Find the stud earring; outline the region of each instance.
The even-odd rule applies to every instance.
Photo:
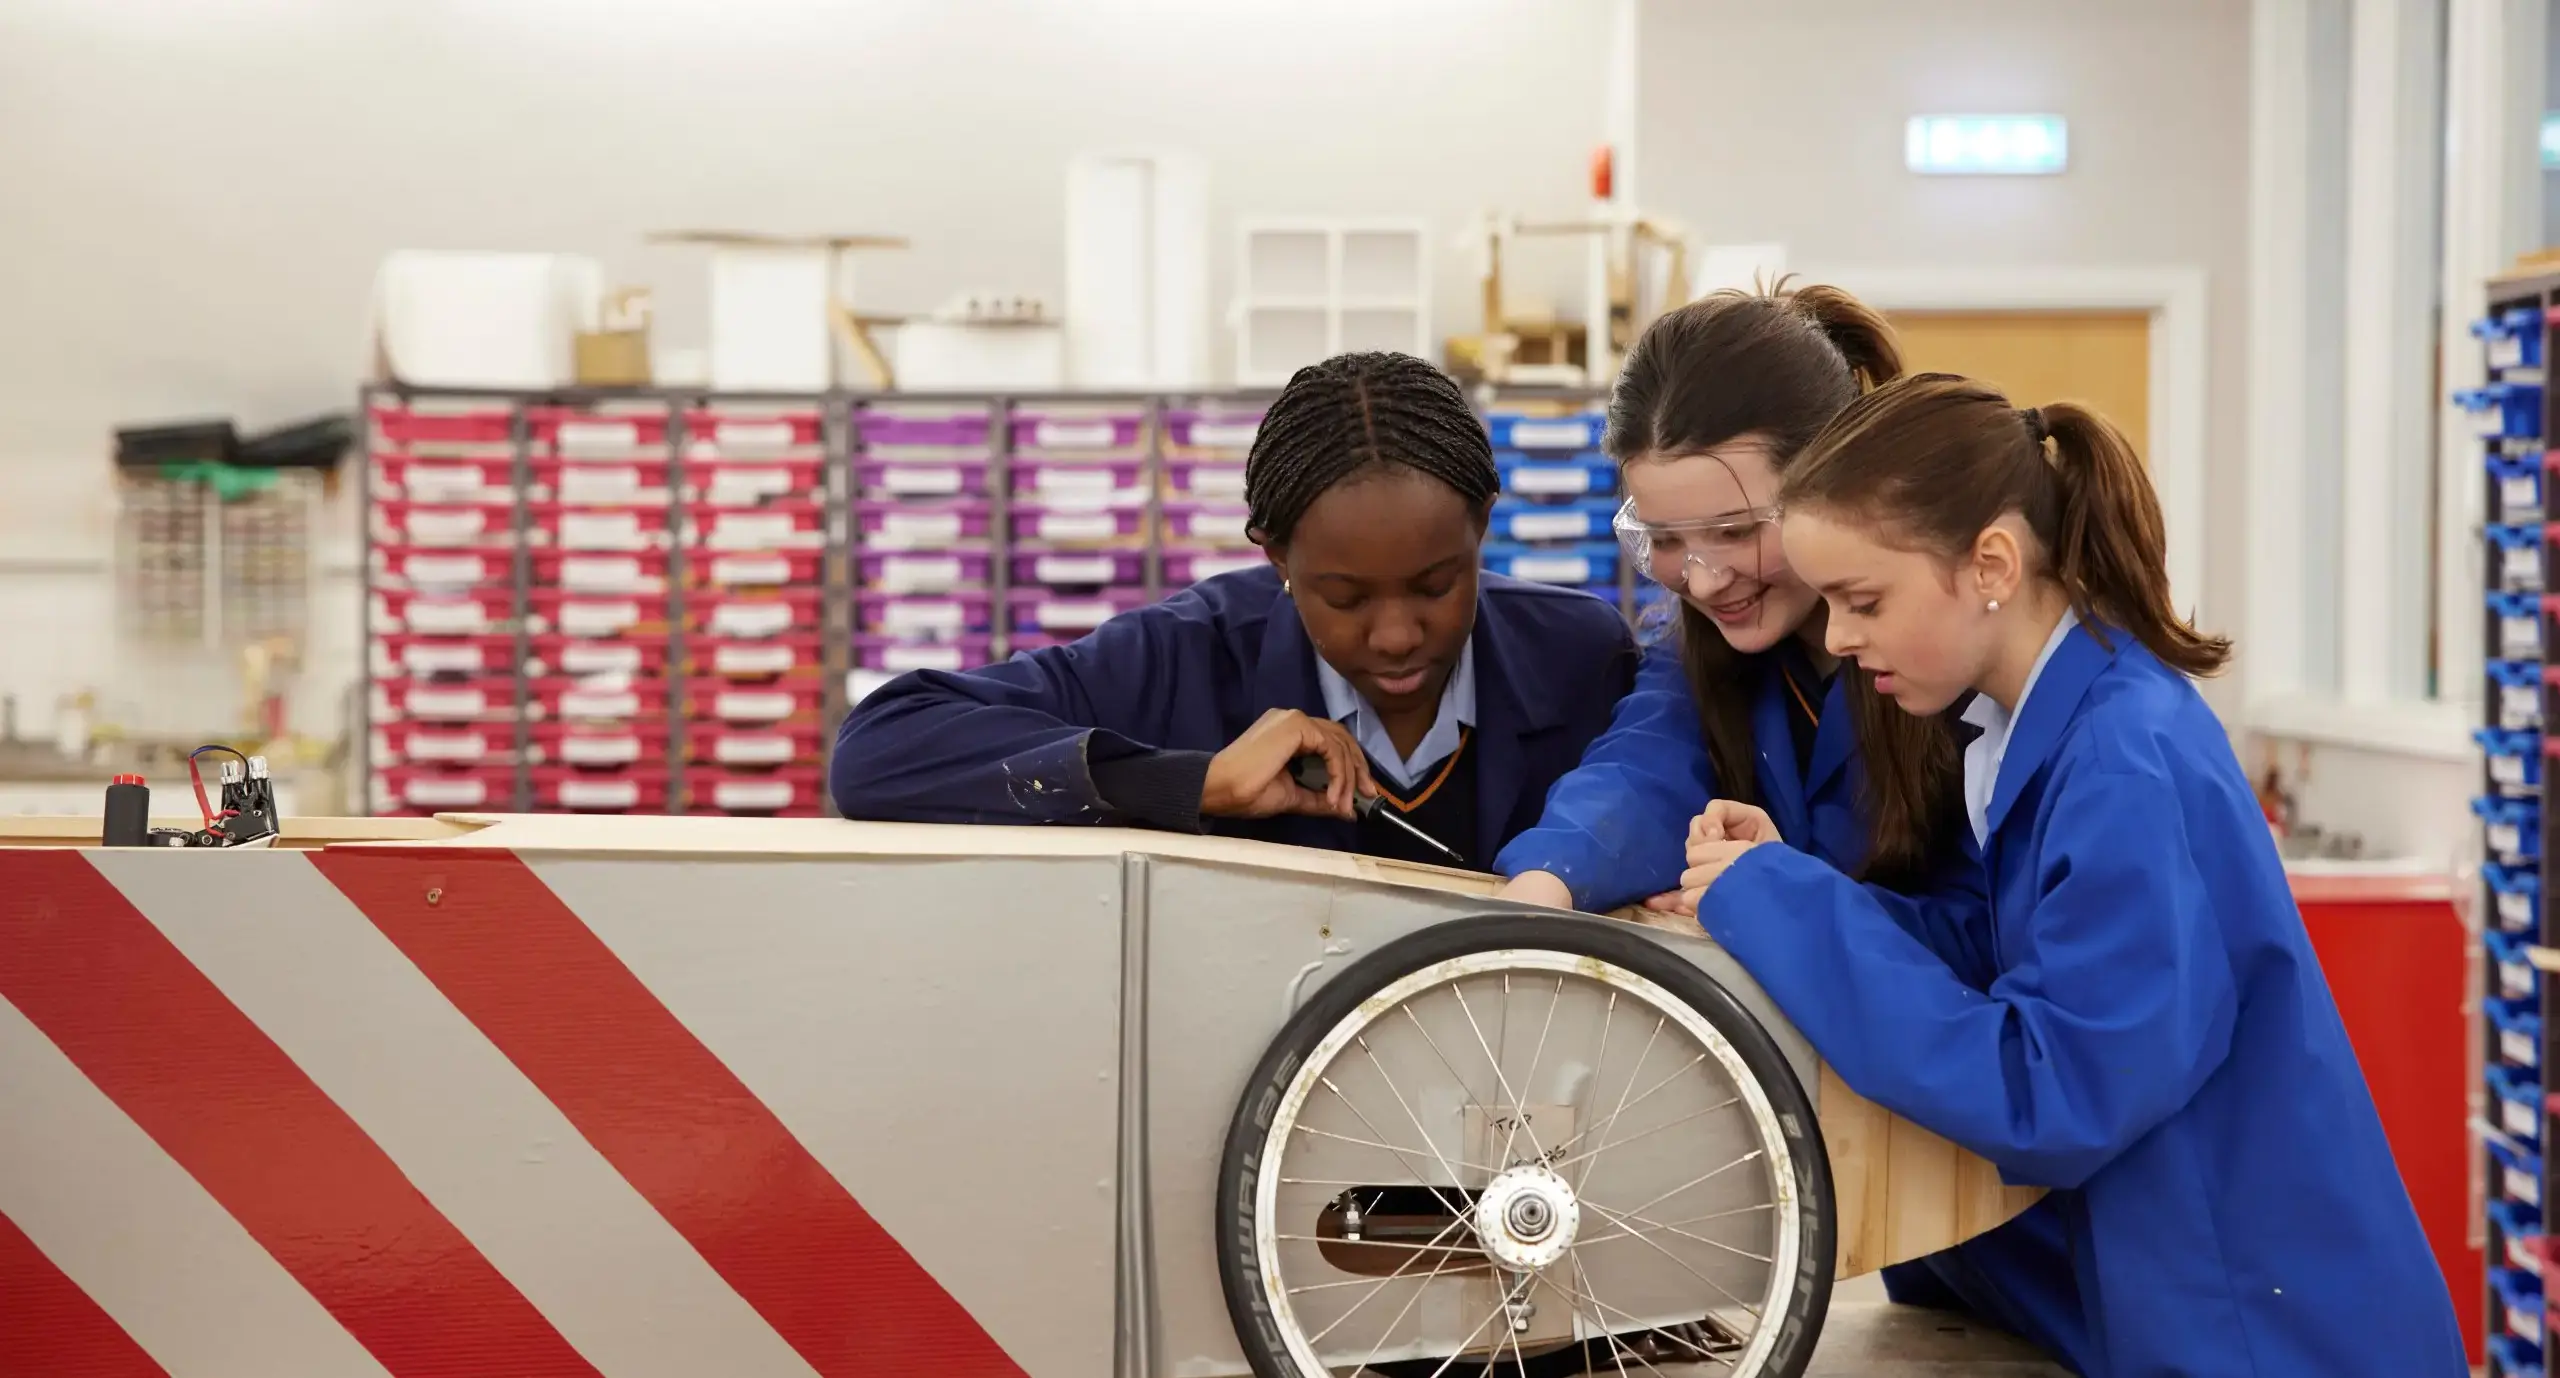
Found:
[[[1285,595],[1292,592],[1292,582],[1284,577],[1283,591]]]
[[[1985,607],[1986,611],[1994,613],[1998,611],[2000,604],[1997,599],[1987,600]]]

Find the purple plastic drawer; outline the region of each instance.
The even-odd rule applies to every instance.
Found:
[[[1144,419],[1142,412],[1107,412],[1040,411],[1019,410],[1011,421],[1011,434],[1016,454],[1111,453],[1139,448]]]
[[[857,556],[858,579],[861,586],[874,592],[892,594],[937,593],[985,586],[990,572],[991,558],[985,550],[949,550],[941,551],[868,551]]]
[[[1206,501],[1242,502],[1245,492],[1245,468],[1241,461],[1230,459],[1176,459],[1167,460],[1166,470],[1171,490],[1178,494]]]
[[[852,467],[856,490],[864,495],[906,499],[983,496],[987,490],[989,461],[982,457],[963,459],[889,459],[868,457],[855,459]]]
[[[1247,533],[1249,510],[1240,503],[1180,502],[1169,501],[1162,505],[1167,544],[1182,542],[1228,547],[1250,545]]]
[[[1110,506],[1075,503],[1017,503],[1009,514],[1012,533],[1016,541],[1036,541],[1057,544],[1096,544],[1137,538],[1142,534],[1146,509],[1142,501],[1129,501]]]
[[[1011,490],[1018,498],[1036,501],[1096,501],[1141,490],[1145,466],[1143,459],[1104,462],[1017,457],[1011,469]]]
[[[1261,412],[1225,413],[1182,409],[1167,411],[1165,415],[1168,448],[1175,449],[1234,453],[1239,456],[1250,448],[1261,420]]]
[[[989,449],[992,429],[989,414],[982,408],[863,408],[853,417],[859,450],[881,455],[900,453],[950,453],[973,450],[983,453]]]
[[[864,590],[855,594],[856,624],[860,632],[912,640],[953,640],[972,633],[984,634],[992,629],[992,597],[984,591],[960,591],[929,595],[895,595]]]
[[[1093,630],[1114,615],[1145,605],[1149,600],[1143,589],[1113,588],[1087,594],[1063,594],[1041,589],[1014,590],[1008,594],[1009,624],[1016,632],[1047,633],[1071,638]]]
[[[992,660],[991,638],[983,635],[966,635],[947,641],[911,641],[889,636],[867,635],[854,638],[854,655],[857,668],[893,674],[922,669],[954,671],[978,667]]]
[[[989,535],[990,509],[986,502],[970,501],[915,503],[865,498],[853,502],[859,544],[867,549],[942,550],[964,541],[982,541]]]
[[[1182,588],[1203,579],[1251,568],[1267,563],[1267,557],[1258,549],[1208,551],[1167,551],[1163,558],[1163,585],[1168,590]]]
[[[1017,551],[1011,558],[1012,582],[1023,586],[1076,587],[1137,583],[1144,580],[1144,553],[1140,550]]]

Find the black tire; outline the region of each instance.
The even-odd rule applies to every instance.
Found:
[[[1415,971],[1453,958],[1500,949],[1540,949],[1599,959],[1647,978],[1692,1008],[1729,1041],[1766,1096],[1786,1138],[1795,1173],[1799,1208],[1798,1275],[1767,1362],[1753,1378],[1799,1378],[1811,1356],[1827,1309],[1836,1263],[1836,1218],[1831,1173],[1813,1104],[1781,1050],[1760,1022],[1706,973],[1630,924],[1606,919],[1514,912],[1455,919],[1406,935],[1357,960],[1324,986],[1286,1021],[1249,1079],[1230,1126],[1219,1168],[1217,1253],[1221,1282],[1237,1337],[1257,1378],[1324,1378],[1297,1370],[1265,1295],[1257,1257],[1255,1184],[1273,1116],[1302,1062],[1329,1031],[1384,988]],[[1578,1349],[1529,1361],[1527,1378],[1546,1372],[1582,1373],[1582,1355]],[[1462,1364],[1448,1370],[1510,1375],[1508,1363],[1485,1370]],[[1594,1344],[1590,1350],[1605,1366],[1607,1346]]]

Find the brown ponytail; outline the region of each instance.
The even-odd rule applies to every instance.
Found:
[[[2121,431],[2086,406],[2067,402],[2019,412],[1997,391],[1973,380],[1935,373],[1916,375],[1872,392],[1840,413],[1784,477],[1780,502],[1793,509],[1842,513],[1949,561],[1962,558],[1983,530],[2006,512],[2019,512],[2040,547],[2045,569],[2097,635],[2118,628],[2183,674],[2211,675],[2228,663],[2229,639],[2204,635],[2177,614],[2169,599],[2163,514],[2143,463]]]
[[[1697,455],[1749,435],[1765,441],[1773,464],[1783,475],[1814,436],[1861,392],[1899,376],[1902,364],[1892,329],[1882,316],[1843,290],[1822,284],[1791,288],[1784,277],[1755,291],[1722,290],[1667,313],[1650,324],[1630,351],[1609,403],[1606,448],[1620,466]],[[1901,713],[1854,674],[1843,685],[1865,768],[1865,804],[1873,842],[1860,874],[1882,884],[1909,884],[1920,880],[1962,819],[1960,752],[1942,724]],[[1760,676],[1773,670],[1735,651],[1705,617],[1683,602],[1678,611],[1683,660],[1711,762],[1725,797],[1756,804],[1759,800],[1751,711]]]

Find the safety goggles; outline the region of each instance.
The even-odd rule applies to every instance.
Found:
[[[1621,505],[1612,522],[1613,530],[1627,556],[1654,581],[1674,590],[1686,590],[1703,573],[1711,586],[1721,586],[1735,569],[1756,570],[1761,560],[1759,543],[1764,527],[1778,522],[1782,510],[1776,505],[1757,507],[1719,518],[1689,522],[1647,523],[1637,518],[1632,498]]]

